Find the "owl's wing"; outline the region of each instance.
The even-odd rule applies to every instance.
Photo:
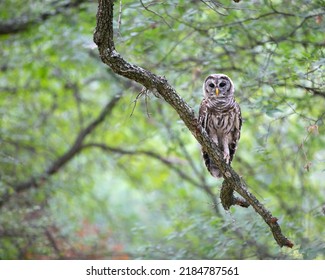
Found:
[[[208,100],[207,99],[203,99],[200,106],[199,113],[199,122],[206,131],[209,136],[210,134],[210,130],[208,124],[208,120],[209,116],[207,104]],[[211,175],[217,178],[221,178],[221,174],[219,170],[215,164],[209,156],[207,152],[202,148],[202,155],[206,166]]]
[[[234,114],[233,119],[233,126],[231,131],[230,132],[231,136],[231,140],[228,144],[229,146],[229,150],[230,162],[231,162],[236,151],[238,144],[238,142],[240,138],[240,134],[242,123],[241,111],[239,106],[238,103],[235,103],[235,106],[233,111],[231,112]]]

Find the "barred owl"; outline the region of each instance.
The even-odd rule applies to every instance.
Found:
[[[240,135],[240,131],[242,123],[241,113],[239,105],[236,102],[234,98],[234,87],[233,83],[229,77],[223,74],[210,74],[205,80],[203,87],[204,98],[201,103],[199,111],[199,121],[213,142],[220,148],[223,153],[224,158],[227,164],[230,164],[236,151]],[[216,165],[205,151],[202,148],[202,154],[207,168],[211,175],[218,178],[222,176]]]

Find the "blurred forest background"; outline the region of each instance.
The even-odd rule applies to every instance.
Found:
[[[172,1],[124,0],[115,2],[115,41],[117,49],[127,60],[165,77],[190,106],[197,112],[202,97],[201,88],[205,77],[211,73],[224,73],[231,77],[236,87],[236,100],[241,104],[243,119],[242,136],[232,166],[248,183],[251,191],[278,218],[283,232],[295,245],[292,249],[278,247],[268,227],[252,208],[232,208],[226,212],[220,204],[219,195],[222,180],[213,179],[206,170],[200,152],[200,147],[178,116],[164,101],[150,94],[137,97],[142,89],[139,85],[116,75],[101,62],[92,36],[96,25],[97,1],[51,0],[0,0],[0,259],[325,259],[325,72],[325,0],[241,0],[238,4],[230,0],[208,1]]]

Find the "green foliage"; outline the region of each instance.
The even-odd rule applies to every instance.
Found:
[[[141,87],[116,76],[101,63],[92,38],[96,22],[96,4],[89,2],[63,9],[58,9],[68,1],[43,1],[2,1],[7,9],[0,9],[0,27],[6,22],[32,21],[29,27],[18,32],[0,36],[0,192],[1,199],[0,232],[0,259],[66,258],[205,259],[324,259],[325,151],[324,33],[325,17],[322,1],[220,1],[222,6],[214,6],[212,1],[141,1],[122,1],[121,14],[118,0],[115,5],[115,40],[117,49],[125,59],[166,77],[184,99],[197,111],[200,103],[202,82],[209,73],[224,72],[232,78],[236,87],[236,99],[240,103],[244,120],[239,148],[232,165],[248,183],[252,191],[278,219],[284,234],[296,244],[293,249],[278,248],[267,226],[252,209],[233,208],[228,213],[223,210],[218,199],[220,183],[208,175],[201,158],[199,146],[176,114],[164,101],[142,91]],[[83,129],[96,119],[107,102],[118,94],[123,95],[112,111],[83,141],[84,147],[54,173],[45,174],[49,167],[69,150]],[[21,192],[15,192],[16,186],[35,177],[38,185]],[[51,10],[53,15],[45,17]]]

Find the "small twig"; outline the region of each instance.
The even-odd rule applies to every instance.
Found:
[[[207,1],[201,0],[201,2],[202,2],[211,9],[217,13],[223,16],[225,16],[227,15],[223,13],[218,10],[218,8],[224,8],[225,10],[225,7],[220,3],[216,1]]]
[[[122,0],[120,0],[119,10],[118,23],[118,33],[120,37],[121,35],[121,26],[122,10]]]
[[[165,24],[170,28],[172,29],[171,25],[160,15],[157,13],[149,9],[148,6],[145,6],[142,0],[140,0],[140,2],[144,9],[147,10],[147,11],[152,13],[162,19]]]
[[[141,96],[143,95],[145,96],[145,100],[146,110],[148,118],[150,118],[150,114],[148,108],[148,91],[149,93],[148,89],[144,88],[142,88],[142,89],[137,95],[134,101],[133,100],[134,105],[132,109],[132,111],[129,117],[132,117],[138,101]]]

